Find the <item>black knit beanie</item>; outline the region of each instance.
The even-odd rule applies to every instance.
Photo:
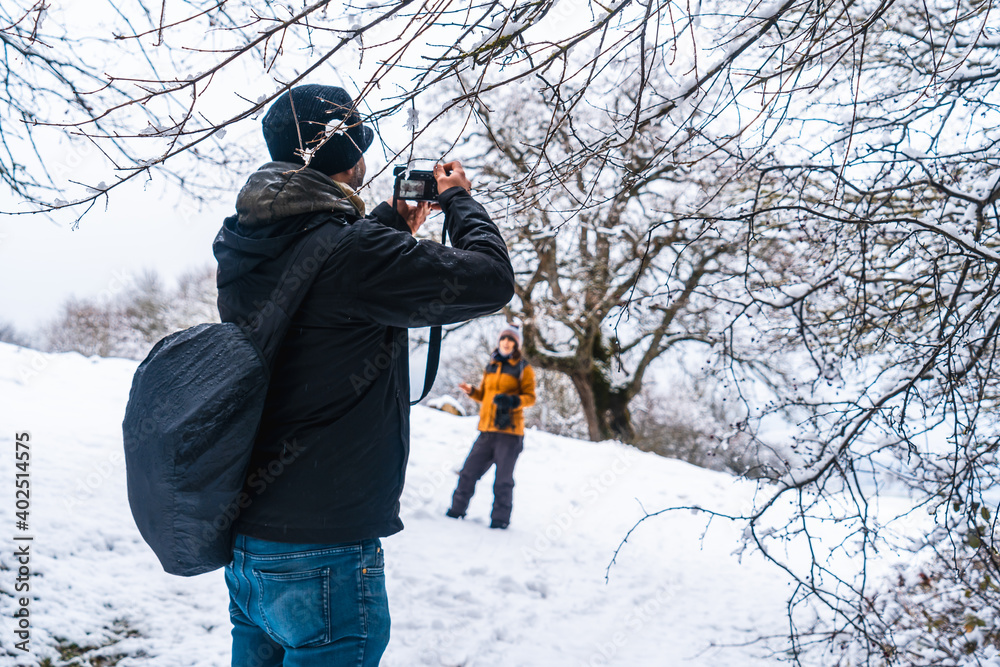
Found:
[[[353,111],[354,103],[349,94],[340,87],[309,84],[296,87],[280,96],[272,105],[262,121],[263,134],[272,160],[304,164],[304,160],[298,151],[313,148],[321,142],[328,126],[336,132],[312,157],[309,167],[328,175],[338,174],[353,167],[372,143],[375,133],[362,123],[360,116]]]

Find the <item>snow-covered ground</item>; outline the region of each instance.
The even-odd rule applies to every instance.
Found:
[[[785,602],[790,590],[780,571],[749,551],[737,558],[742,528],[692,512],[669,513],[642,523],[607,569],[625,534],[644,513],[670,506],[695,505],[738,511],[750,504],[754,485],[613,443],[590,443],[530,430],[516,471],[515,508],[508,531],[488,530],[492,472],[486,474],[464,522],[444,517],[461,464],[475,436],[477,419],[416,407],[412,419],[412,450],[403,505],[404,532],[384,540],[393,635],[382,664],[388,667],[520,665],[766,665],[777,660],[751,641],[760,636],[780,636],[786,631]],[[117,665],[228,666],[229,630],[227,595],[221,571],[187,579],[165,575],[134,527],[127,503],[120,426],[135,361],[87,359],[77,354],[49,355],[0,344],[0,532],[6,545],[0,552],[0,665],[62,665],[86,650],[86,657],[126,655]],[[24,593],[15,591],[18,564],[14,536],[30,536],[30,653],[18,651],[13,616]],[[18,530],[14,494],[16,433],[30,432],[30,514],[28,531]]]

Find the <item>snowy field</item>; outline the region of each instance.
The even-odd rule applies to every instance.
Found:
[[[736,556],[742,528],[687,511],[652,518],[634,532],[609,571],[615,548],[644,512],[679,505],[704,505],[736,512],[749,506],[754,485],[613,443],[590,443],[529,430],[517,469],[513,519],[509,531],[488,530],[492,472],[483,479],[465,521],[444,518],[459,468],[475,436],[476,421],[417,406],[412,419],[412,449],[403,504],[404,532],[384,540],[393,636],[382,663],[387,667],[433,666],[770,665],[780,661],[751,640],[786,633],[785,602],[790,589],[779,571],[751,552]],[[77,354],[48,355],[0,343],[0,437],[4,442],[0,464],[0,529],[6,544],[0,555],[0,665],[222,666],[230,664],[227,595],[221,571],[187,579],[165,575],[135,529],[127,503],[120,426],[135,361],[87,359]],[[30,653],[15,650],[16,573],[15,536],[30,536]],[[30,431],[31,506],[28,531],[17,530],[14,503],[15,433]]]

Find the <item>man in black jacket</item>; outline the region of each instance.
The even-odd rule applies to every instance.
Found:
[[[458,162],[435,166],[440,206],[453,248],[412,237],[428,215],[428,204],[382,203],[366,217],[364,204],[354,192],[365,180],[364,154],[374,136],[357,114],[349,94],[337,87],[309,85],[295,88],[275,101],[262,122],[271,160],[252,175],[237,197],[236,215],[227,219],[213,246],[218,262],[219,311],[223,321],[247,321],[265,307],[297,241],[320,225],[337,225],[341,229],[323,266],[303,267],[320,272],[298,311],[277,355],[245,488],[249,500],[237,519],[234,562],[225,568],[233,626],[233,665],[377,665],[388,641],[389,623],[380,538],[400,531],[399,506],[409,446],[408,327],[451,323],[497,311],[513,296],[513,273],[505,244],[484,208],[473,199],[469,180]]]

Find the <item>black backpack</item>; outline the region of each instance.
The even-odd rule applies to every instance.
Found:
[[[254,313],[250,322],[203,324],[170,335],[158,342],[135,372],[123,423],[123,430],[129,503],[138,529],[168,573],[189,577],[222,567],[232,560],[233,529],[240,510],[241,494],[268,387],[270,369],[293,316],[346,226],[338,224],[319,224],[298,243],[270,299]]]

